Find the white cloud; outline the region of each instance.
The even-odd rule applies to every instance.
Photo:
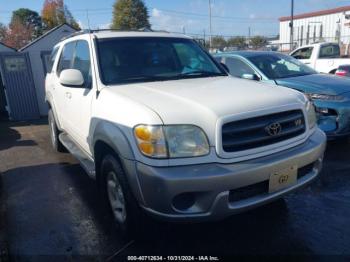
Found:
[[[200,21],[195,20],[177,15],[173,15],[155,8],[153,8],[151,12],[151,16],[150,19],[152,26],[153,29],[158,30],[163,30],[171,32],[183,32],[184,28],[187,32],[193,33],[194,32],[203,31],[203,26]]]
[[[77,21],[77,22],[80,28],[82,29],[86,29],[87,28],[84,23],[80,20]]]
[[[255,19],[256,17],[256,15],[254,14],[250,14],[249,17],[251,19]]]
[[[112,23],[105,23],[107,24],[102,24],[98,25],[98,28],[101,29],[109,29]]]

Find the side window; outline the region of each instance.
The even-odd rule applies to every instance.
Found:
[[[46,73],[51,73],[53,65],[56,59],[58,52],[59,48],[58,46],[54,48],[48,58],[44,53],[44,61],[45,65]]]
[[[59,76],[62,71],[68,69],[72,69],[73,63],[73,57],[75,49],[76,43],[77,42],[70,42],[66,44],[65,45],[62,52],[57,70],[57,75]]]
[[[228,68],[229,68],[231,76],[232,75],[240,78],[245,74],[255,74],[254,70],[251,67],[241,60],[237,58],[230,57],[226,57],[225,59],[225,63]]]
[[[74,60],[72,68],[81,71],[82,75],[83,75],[86,86],[89,86],[91,82],[91,69],[90,54],[88,42],[84,41],[77,41],[75,54],[74,56]]]
[[[306,47],[308,48],[303,48],[298,50],[292,54],[293,57],[297,59],[310,59],[312,54],[313,48],[314,47]]]
[[[320,50],[319,58],[336,58],[340,56],[340,49],[338,45],[329,45],[325,46],[322,46]]]
[[[222,61],[222,57],[217,57],[217,56],[213,58],[219,63],[223,62]]]

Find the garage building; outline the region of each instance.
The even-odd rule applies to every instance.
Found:
[[[327,42],[338,42],[343,45],[348,45],[350,42],[350,5],[341,7],[330,9],[307,13],[299,14],[294,16],[293,44],[295,48],[303,45],[326,41]],[[281,51],[289,51],[290,47],[290,28],[291,16],[279,18],[280,24],[280,37]]]
[[[54,28],[21,49],[17,51],[0,43],[0,73],[1,78],[0,85],[0,109],[1,117],[16,121],[36,119],[47,115],[48,108],[45,102],[45,88],[44,83],[47,70],[50,66],[50,56],[52,48],[63,38],[77,31],[68,24],[63,24]]]
[[[1,75],[1,70],[0,72],[0,120],[8,118],[7,107],[6,97],[5,90]],[[1,55],[1,54],[8,53],[16,52],[16,50],[5,45],[6,44],[0,43],[0,57]]]
[[[63,38],[77,31],[68,24],[63,24],[47,32],[43,35],[19,50],[19,52],[28,54],[30,62],[30,65],[34,82],[38,106],[40,115],[43,116],[47,115],[48,110],[47,106],[45,102],[45,89],[44,82],[47,71],[50,65],[49,57],[50,58],[51,51],[56,44]]]

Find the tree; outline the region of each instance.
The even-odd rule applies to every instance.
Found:
[[[223,37],[219,36],[214,36],[216,37],[212,37],[212,48],[216,48],[221,49],[227,46],[227,42],[226,41]]]
[[[4,24],[0,23],[0,42],[4,42],[5,39],[7,34],[8,29]]]
[[[251,44],[253,48],[256,49],[260,48],[266,45],[267,43],[267,39],[265,37],[261,36],[255,36],[250,39],[250,46]]]
[[[150,29],[151,27],[149,20],[149,16],[147,8],[142,0],[117,0],[113,7],[113,19],[111,29],[124,30],[136,30],[144,28]]]
[[[233,37],[228,39],[227,41],[227,45],[230,47],[237,47],[239,49],[243,49],[247,46],[246,39],[247,38],[239,36],[237,37]]]
[[[23,24],[18,20],[13,20],[10,25],[6,35],[4,39],[4,43],[9,46],[16,49],[19,49],[31,42],[34,33],[34,29],[32,25],[28,25],[28,26]]]
[[[78,24],[71,13],[66,5],[65,5],[63,0],[45,0],[44,5],[42,11],[42,18],[45,30],[49,30],[64,23],[66,23],[78,30],[80,30],[80,28]]]
[[[41,35],[42,35],[42,22],[41,18],[38,13],[32,10],[25,8],[21,8],[19,9],[14,11],[11,19],[10,26],[15,23],[19,22],[20,23],[24,26],[28,28],[29,27],[31,27],[33,32],[32,39],[30,40],[33,40]]]

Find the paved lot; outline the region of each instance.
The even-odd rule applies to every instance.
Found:
[[[192,225],[154,224],[141,239],[131,241],[123,239],[119,236],[109,216],[101,207],[94,182],[90,180],[74,159],[68,154],[57,154],[52,151],[49,141],[47,124],[43,121],[35,123],[0,123],[0,161],[1,185],[0,241],[3,251],[5,246],[12,258],[35,259],[35,255],[50,255],[71,257],[77,255],[98,256],[103,260],[110,258],[121,261],[128,255],[153,255],[157,254],[190,255],[289,255],[350,255],[350,142],[346,141],[333,142],[329,144],[323,173],[321,178],[313,185],[272,204],[247,213],[235,216],[219,223],[209,223]],[[93,257],[84,257],[84,261],[88,259]]]

